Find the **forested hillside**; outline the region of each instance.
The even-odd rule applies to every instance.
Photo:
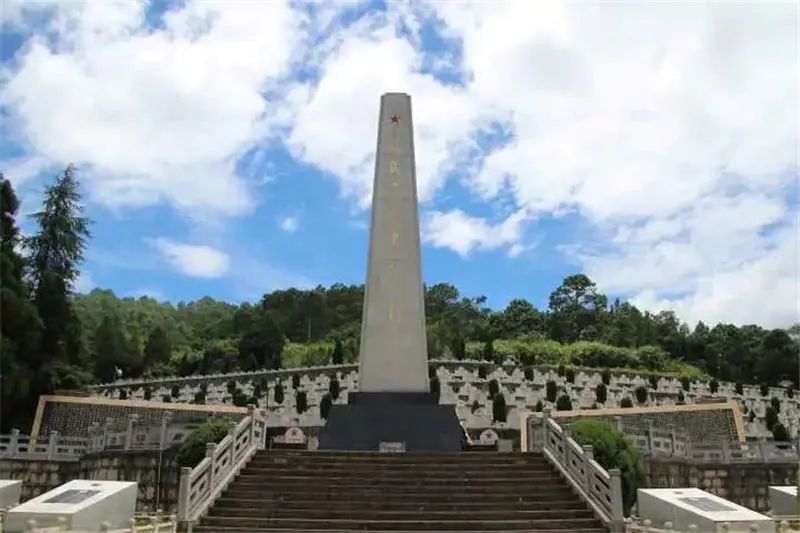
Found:
[[[63,388],[80,388],[90,383],[128,377],[219,372],[354,361],[357,355],[364,286],[335,285],[307,290],[290,289],[275,291],[237,305],[206,298],[176,305],[147,298],[118,298],[111,290],[96,290],[80,296],[73,293],[91,223],[83,217],[74,169],[68,168],[45,192],[43,210],[34,216],[39,231],[29,238],[21,239],[17,227],[18,202],[9,182],[2,179],[2,340],[0,358],[2,377],[2,426],[25,425],[39,395]],[[548,308],[538,309],[523,299],[512,300],[503,310],[489,309],[483,296],[463,296],[455,286],[441,282],[425,289],[429,357],[478,357],[499,361],[512,358],[523,364],[557,364],[635,369],[692,376],[705,375],[739,382],[776,384],[783,380],[798,381],[798,325],[789,330],[720,324],[710,327],[701,322],[690,327],[669,311],[652,314],[623,301],[610,302],[585,274],[569,275],[550,295]]]

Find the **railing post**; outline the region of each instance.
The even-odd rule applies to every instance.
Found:
[[[59,434],[59,431],[54,430],[49,434],[48,441],[47,451],[46,453],[47,459],[51,459],[56,452]]]
[[[190,493],[190,478],[192,469],[188,467],[183,467],[180,469],[179,490],[178,497],[177,514],[178,520],[183,522],[189,520],[190,511],[189,507]]]
[[[582,446],[584,458],[584,488],[588,497],[591,497],[592,490],[593,468],[591,464],[594,458],[593,455],[593,445],[584,445]]]
[[[611,495],[612,499],[611,503],[612,511],[612,521],[614,525],[614,530],[619,531],[624,519],[624,513],[622,489],[621,478],[621,471],[617,468],[613,468],[609,470]]]
[[[209,459],[210,462],[208,472],[208,481],[207,485],[209,489],[209,492],[211,492],[214,486],[214,476],[215,464],[214,455],[217,444],[212,442],[206,442],[206,452],[205,456]],[[231,455],[231,464],[234,459],[233,455]],[[232,446],[230,450],[233,450]]]
[[[9,456],[13,457],[18,454],[18,445],[20,430],[16,428],[13,428],[10,435],[8,452]]]
[[[560,459],[562,460],[562,465],[569,470],[570,446],[569,441],[571,438],[571,433],[568,427],[562,427],[563,442],[562,443],[562,455]]]
[[[126,435],[125,440],[124,449],[129,450],[133,445],[134,437],[134,428],[136,423],[138,419],[138,415],[134,413],[128,415],[128,419],[126,431]]]
[[[254,443],[255,435],[255,427],[256,421],[255,412],[256,406],[253,404],[248,404],[247,408],[248,410],[248,415],[250,418],[250,423],[249,432],[250,432],[248,444],[248,448],[252,447]]]

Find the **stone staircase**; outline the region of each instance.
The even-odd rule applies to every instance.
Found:
[[[369,452],[328,452],[258,451],[192,531],[223,533],[264,532],[445,531],[471,532],[528,531],[540,533],[599,533],[607,531],[589,508],[541,455],[491,452],[382,454]]]

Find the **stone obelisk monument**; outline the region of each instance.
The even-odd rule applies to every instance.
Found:
[[[424,296],[421,271],[420,244],[411,107],[411,100],[408,94],[388,93],[381,100],[371,218],[370,239],[359,358],[360,364],[359,390],[363,392],[425,392],[429,391]]]
[[[410,95],[389,92],[382,96],[380,105],[368,259],[359,359],[359,393],[350,393],[347,405],[333,405],[319,436],[319,449],[358,450],[456,451],[462,448],[462,430],[452,405],[439,405],[437,397],[429,392],[428,367],[423,287],[421,271],[420,242],[411,105]]]

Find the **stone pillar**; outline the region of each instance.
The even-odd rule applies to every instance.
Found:
[[[134,434],[136,422],[138,421],[138,414],[129,414],[128,417],[125,440],[124,449],[128,450],[132,448],[134,443]]]
[[[177,517],[180,522],[188,522],[190,515],[189,505],[191,468],[187,467],[181,467],[180,472],[179,489],[177,507]]]
[[[20,430],[16,428],[12,428],[10,438],[9,440],[8,455],[12,457],[16,456],[18,453],[18,447]]]
[[[169,443],[168,440],[168,430],[173,414],[171,411],[168,411],[163,413],[161,421],[161,425],[159,433],[159,446],[161,450],[166,449]]]
[[[59,435],[59,431],[53,430],[49,435],[48,441],[47,454],[47,458],[50,459],[56,454]]]

